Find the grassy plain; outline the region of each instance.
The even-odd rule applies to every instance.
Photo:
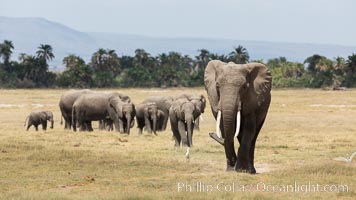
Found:
[[[333,160],[332,158],[349,155],[356,150],[356,90],[338,91],[329,91],[302,89],[298,90],[273,90],[271,108],[257,142],[255,159],[258,175],[252,175],[225,171],[225,156],[223,147],[208,137],[208,132],[214,130],[215,123],[208,104],[200,131],[195,131],[193,136],[194,146],[191,150],[191,157],[188,162],[184,157],[185,148],[174,149],[170,128],[156,136],[145,133],[141,136],[137,135],[138,130],[134,128],[129,136],[116,133],[95,130],[91,133],[66,131],[60,124],[59,98],[65,90],[0,90],[0,199],[7,199],[172,199],[239,199],[243,198],[258,199],[293,199],[297,198],[330,199],[356,199],[356,162],[348,163]],[[23,123],[30,111],[39,107],[53,111],[55,116],[55,128],[36,132],[33,127],[26,133]],[[183,89],[180,89],[124,89],[116,90],[129,95],[137,105],[147,96],[162,95],[175,95],[183,92],[207,95],[203,88]],[[347,185],[349,192],[322,192],[306,191],[308,182],[314,186],[318,184],[322,187],[326,185]],[[300,185],[300,192],[272,191],[272,186],[283,190],[283,185],[295,185]],[[215,188],[210,192],[199,192],[195,186],[198,181],[205,189],[211,185]],[[189,187],[182,187],[179,192],[177,187],[188,183],[194,191],[189,193]],[[235,191],[229,191],[230,186],[234,186]],[[244,186],[246,191],[237,191]],[[269,191],[262,186],[269,186]]]

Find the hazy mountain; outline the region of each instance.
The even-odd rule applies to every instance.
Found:
[[[71,53],[77,54],[87,59],[91,57],[90,56],[98,47],[96,40],[85,33],[77,31],[58,23],[52,22],[42,18],[16,18],[0,17],[0,39],[1,43],[5,39],[12,40],[15,48],[12,59],[16,59],[20,53],[35,54],[37,47],[41,44],[49,44],[53,47],[55,58],[51,64],[51,65],[55,66],[62,65],[62,58]]]
[[[252,59],[267,59],[285,56],[288,60],[299,61],[304,61],[306,57],[310,56],[316,53],[332,58],[339,56],[345,57],[356,52],[356,46],[347,46],[328,44],[308,44],[277,42],[235,40],[200,38],[182,38],[154,37],[107,33],[86,33],[75,30],[64,25],[46,20],[42,18],[18,18],[0,17],[0,41],[7,39],[13,41],[15,48],[12,59],[17,59],[19,53],[23,53],[34,54],[40,44],[46,43],[52,45],[56,57],[51,64],[53,69],[61,69],[62,58],[71,53],[79,55],[89,62],[91,54],[99,48],[106,48],[115,49],[119,55],[133,55],[135,49],[142,48],[154,55],[165,52],[175,51],[192,56],[196,56],[199,49],[205,48],[213,53],[226,54],[232,51],[234,46],[242,45],[247,48]]]

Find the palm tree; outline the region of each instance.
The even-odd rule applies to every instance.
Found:
[[[249,57],[250,59],[247,49],[240,45],[236,48],[235,46],[234,51],[233,51],[229,54],[230,60],[238,64],[245,64],[249,62]]]
[[[42,44],[38,47],[38,51],[36,52],[37,58],[38,58],[45,61],[46,64],[47,62],[47,61],[51,60],[55,57],[53,53],[53,50],[51,46],[47,44]]]
[[[146,66],[145,66],[149,61],[151,56],[149,56],[151,55],[144,50],[145,49],[136,49],[135,51],[134,62],[136,65],[148,67]]]
[[[20,53],[18,57],[18,60],[23,63],[28,55],[24,53]]]
[[[12,52],[13,54],[12,49],[14,49],[14,47],[12,41],[8,40],[4,40],[4,42],[2,43],[0,43],[0,57],[3,57],[4,64],[7,65],[9,64],[9,62]]]
[[[345,70],[346,73],[345,84],[348,87],[355,87],[356,85],[356,54],[352,54],[351,56],[348,56],[348,60],[346,61]]]
[[[120,60],[115,50],[112,50],[108,49],[107,51],[108,61],[107,59],[108,66],[111,71],[113,71],[114,75],[115,76],[119,74],[121,70],[121,67]]]

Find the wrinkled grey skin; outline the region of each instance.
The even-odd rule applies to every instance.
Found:
[[[194,121],[201,115],[200,110],[196,108],[196,107],[193,103],[188,100],[184,99],[178,99],[173,102],[169,112],[170,116],[171,127],[175,141],[175,146],[179,148],[181,141],[183,146],[186,146],[191,147],[193,144],[192,139],[193,133]]]
[[[71,90],[66,92],[62,95],[60,100],[59,105],[61,112],[63,119],[64,117],[65,123],[65,129],[71,129],[72,127],[72,107],[74,103],[82,94],[92,93],[95,92],[88,89],[84,89],[82,90]],[[90,122],[86,122],[86,127],[88,127],[88,131],[92,131],[91,123]],[[62,123],[62,118],[61,120],[61,125]]]
[[[148,132],[152,134],[152,130],[155,135],[156,135],[157,121],[163,121],[164,115],[163,111],[159,110],[158,109],[156,104],[151,102],[149,103],[142,103],[137,106],[136,113],[136,119],[139,130],[139,135],[143,134],[142,133],[143,128],[146,127],[147,132]]]
[[[175,97],[175,100],[180,99],[185,99],[191,101],[195,105],[198,110],[200,110],[200,113],[204,113],[206,105],[206,97],[205,99],[204,95],[186,94],[182,94]],[[199,130],[199,126],[200,122],[199,119],[201,118],[197,118],[194,122],[194,129]]]
[[[24,126],[26,126],[26,120],[27,122],[27,132],[33,124],[37,132],[38,130],[38,125],[42,124],[42,129],[45,130],[47,129],[47,121],[51,122],[51,124],[50,128],[53,129],[54,127],[54,121],[53,114],[51,111],[35,110],[37,111],[32,111],[28,117],[26,118]],[[27,120],[28,118],[28,122]]]
[[[256,172],[254,165],[254,153],[256,140],[265,120],[271,100],[271,96],[270,92],[272,83],[272,78],[269,71],[265,65],[257,63],[252,63],[240,65],[232,62],[226,63],[216,60],[209,62],[205,70],[204,82],[210,103],[212,112],[216,120],[219,109],[221,113],[220,129],[222,134],[221,142],[224,146],[227,160],[227,170],[246,171],[252,174]],[[236,117],[239,110],[241,114],[241,119],[239,133],[237,138],[240,144],[238,150],[237,157],[234,148],[234,137],[236,129]]]
[[[90,93],[81,95],[74,103],[72,110],[73,128],[75,132],[78,126],[80,131],[85,131],[85,123],[88,121],[97,121],[105,119],[109,116],[113,122],[115,126],[115,130],[129,134],[134,118],[135,114],[135,108],[128,96],[117,93]]]
[[[164,113],[164,117],[162,122],[157,122],[157,131],[162,131],[166,130],[166,128],[169,116],[169,110],[174,100],[173,97],[167,96],[156,96],[154,97],[150,97],[146,98],[143,102],[145,103],[149,102],[153,102],[156,103],[158,109],[162,111]]]

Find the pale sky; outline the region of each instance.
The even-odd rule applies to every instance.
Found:
[[[52,21],[58,22],[80,31],[87,32],[105,32],[154,36],[181,37],[216,38],[224,38],[242,40],[256,40],[307,43],[321,43],[351,45],[356,45],[356,0],[55,0],[0,0],[0,16],[17,17],[42,17]]]

